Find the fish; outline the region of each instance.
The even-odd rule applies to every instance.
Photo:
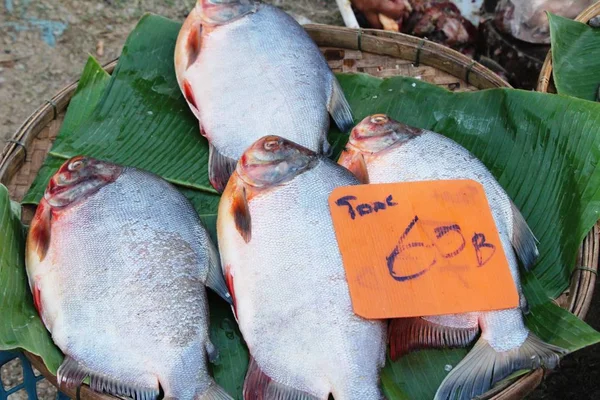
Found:
[[[189,201],[173,186],[161,178],[148,172],[78,155],[65,162],[50,180],[32,221],[26,244],[26,268],[36,308],[55,343],[66,356],[57,373],[59,387],[76,388],[89,376],[91,388],[96,391],[145,400],[157,399],[161,387],[167,399],[232,399],[209,375],[207,362],[216,360],[219,352],[209,338],[209,314],[206,287],[210,287],[227,301],[232,302],[222,274],[217,249]]]
[[[200,133],[209,141],[209,180],[215,189],[222,192],[241,155],[250,145],[270,131],[317,152],[327,154],[331,148],[327,140],[330,113],[339,128],[346,133],[353,127],[352,111],[339,84],[319,49],[302,27],[289,15],[273,6],[250,0],[198,0],[180,30],[175,49],[175,68],[178,84],[191,110],[199,121]]]
[[[365,320],[353,312],[348,285],[328,206],[328,196],[335,187],[359,184],[351,173],[325,157],[279,136],[267,136],[257,141],[243,154],[222,196],[219,206],[217,225],[218,241],[225,278],[232,296],[236,318],[252,357],[243,387],[244,400],[275,399],[327,399],[331,393],[336,400],[355,399],[383,399],[378,385],[379,371],[385,361],[387,323],[383,320]]]
[[[383,114],[376,114],[364,118],[351,132],[349,141],[338,162],[351,171],[365,184],[465,179],[470,179],[482,184],[509,264],[511,275],[520,295],[520,306],[514,309],[412,318],[392,319],[389,329],[390,354],[393,360],[413,350],[428,348],[465,347],[473,343],[481,330],[481,335],[470,352],[445,378],[435,396],[435,400],[458,399],[471,399],[488,391],[493,385],[519,369],[545,367],[551,369],[556,366],[565,350],[542,341],[525,326],[522,313],[527,311],[527,303],[522,290],[519,274],[518,259],[528,269],[532,267],[538,255],[536,239],[519,210],[483,163],[456,142],[437,133],[409,126],[394,120]]]

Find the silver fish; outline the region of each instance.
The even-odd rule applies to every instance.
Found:
[[[189,201],[167,182],[150,173],[84,157],[76,157],[66,162],[52,178],[34,217],[28,237],[26,262],[29,279],[36,306],[55,343],[67,355],[57,373],[60,386],[77,387],[89,376],[92,390],[143,399],[155,399],[159,393],[159,385],[169,399],[232,399],[208,374],[207,359],[216,359],[217,352],[208,335],[209,315],[205,284],[211,287],[226,299],[230,299],[224,282],[216,249]]]
[[[252,358],[244,385],[244,399],[327,399],[330,393],[338,400],[356,399],[369,400],[382,398],[378,385],[379,371],[385,360],[385,323],[381,321],[368,321],[354,314],[344,269],[328,207],[328,196],[334,188],[359,183],[351,173],[322,156],[277,136],[270,136],[259,140],[245,152],[229,182],[219,205],[218,226],[219,243],[226,280],[234,299],[234,305],[240,328],[249,347]]]
[[[175,51],[175,65],[178,82],[191,109],[200,122],[201,133],[210,141],[209,176],[212,185],[221,193],[241,154],[254,142],[269,132],[274,132],[316,152],[328,153],[330,147],[326,138],[329,126],[329,112],[341,130],[349,131],[353,124],[351,110],[337,81],[318,48],[305,31],[294,19],[276,7],[249,0],[199,0],[187,18],[179,34]]]
[[[458,399],[470,399],[487,391],[496,383],[519,369],[536,368],[541,366],[552,368],[556,366],[563,349],[545,343],[528,330],[523,321],[522,309],[526,309],[526,301],[522,293],[517,258],[528,268],[532,266],[538,254],[535,238],[518,210],[504,190],[480,161],[457,143],[437,133],[407,126],[391,119],[385,115],[377,114],[366,118],[354,128],[345,151],[338,162],[352,171],[364,183],[386,183],[436,180],[469,179],[482,183],[510,268],[511,274],[521,298],[521,307],[507,310],[391,320],[389,335],[392,359],[410,351],[423,348],[454,347],[464,347],[473,342],[481,329],[482,334],[472,350],[447,376],[436,393],[435,400]]]

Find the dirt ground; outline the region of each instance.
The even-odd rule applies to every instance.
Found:
[[[103,64],[116,58],[128,34],[145,12],[152,12],[177,20],[183,20],[193,5],[195,0],[11,0],[0,0],[0,99],[0,140],[10,138],[27,116],[65,86],[78,78],[89,54],[94,55]],[[581,399],[600,399],[600,346],[595,346],[564,358],[560,371],[549,376],[542,385],[530,398],[538,400],[576,398]],[[276,4],[287,11],[315,22],[342,25],[334,0],[273,0],[268,2]],[[0,375],[5,387],[12,386],[21,379],[20,366],[16,362],[3,368]],[[587,319],[596,329],[600,329],[600,296],[597,297]],[[39,386],[40,399],[51,399],[56,393],[45,383]],[[10,400],[17,400],[25,396],[14,396]]]
[[[0,67],[0,139],[10,138],[28,115],[65,86],[78,78],[90,53],[103,64],[117,58],[127,36],[144,13],[153,12],[182,22],[196,0],[43,0],[39,1],[25,0],[0,0]],[[275,4],[288,11],[316,22],[334,24],[342,23],[334,1],[302,0],[274,0],[266,2]]]

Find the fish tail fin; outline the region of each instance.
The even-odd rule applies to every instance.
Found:
[[[310,394],[274,381],[264,373],[253,358],[251,358],[244,384],[243,391],[243,396],[244,400],[269,400],[273,399],[282,400],[322,400]]]
[[[234,400],[233,397],[228,394],[223,388],[213,381],[208,389],[200,395],[196,396],[194,400]]]
[[[393,361],[412,351],[427,348],[443,348],[466,347],[473,341],[479,332],[479,327],[475,326],[471,328],[455,328],[437,324],[420,318],[399,318],[391,320],[388,330],[388,335],[390,347],[390,356]]]
[[[523,369],[535,369],[541,367],[552,369],[558,364],[560,355],[567,353],[564,349],[546,343],[530,332],[523,344],[518,348],[503,352],[496,352],[485,339],[480,338],[473,348],[461,362],[449,373],[441,384],[433,400],[468,400],[485,393],[497,383],[514,372]]]
[[[342,89],[339,83],[335,77],[332,77],[332,89],[329,102],[328,109],[329,112],[339,129],[343,132],[348,132],[354,127],[354,122],[351,108],[345,97]]]
[[[237,161],[221,154],[211,143],[209,146],[209,179],[212,185],[219,193],[223,192],[231,175],[235,170],[237,163]]]

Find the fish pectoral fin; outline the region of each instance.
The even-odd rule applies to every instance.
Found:
[[[355,175],[358,180],[363,184],[369,184],[369,175],[366,163],[363,154],[357,152],[352,154],[348,153],[344,153],[343,157],[343,161],[342,165]]]
[[[545,343],[530,332],[524,343],[518,348],[503,352],[496,352],[485,339],[480,338],[464,359],[449,373],[441,384],[433,400],[445,400],[450,399],[467,400],[472,399],[488,391],[495,384],[504,379],[514,372],[523,369],[533,369],[541,367],[552,369],[559,363],[559,355],[566,353],[564,349]]]
[[[221,154],[211,143],[209,146],[209,179],[212,185],[219,193],[223,192],[231,175],[235,170],[237,161]]]
[[[206,286],[211,289],[228,303],[233,305],[232,297],[230,294],[224,278],[220,262],[220,258],[217,250],[211,240],[209,240],[209,266]]]
[[[120,396],[127,396],[139,400],[153,400],[157,398],[160,393],[158,387],[154,388],[144,388],[130,385],[119,382],[116,378],[112,378],[100,373],[96,373],[69,356],[66,356],[57,373],[57,380],[59,388],[75,389],[81,385],[86,377],[90,377],[90,388],[95,391],[101,393],[107,393]]]
[[[209,387],[207,391],[199,395],[194,396],[194,400],[234,400],[226,391],[215,382],[213,381]]]
[[[450,348],[465,347],[472,343],[479,332],[479,326],[475,326],[471,328],[458,328],[448,327],[425,320],[422,318],[419,317],[415,318],[399,318],[391,320],[388,330],[388,335],[390,347],[390,357],[395,360],[404,355],[413,351],[423,349]]]
[[[511,200],[511,206],[513,218],[513,236],[511,241],[519,259],[527,271],[530,270],[539,255],[539,252],[537,248],[537,240],[516,205]]]
[[[232,213],[237,230],[247,244],[251,239],[251,217],[247,200],[245,187],[242,185],[237,186],[233,195],[232,204]]]
[[[203,28],[201,22],[202,21],[195,21],[190,28],[185,44],[185,49],[187,57],[186,70],[193,64],[195,63],[199,55],[202,41],[202,32]]]
[[[262,371],[254,359],[251,357],[243,388],[243,396],[244,400],[268,400],[272,399],[285,400],[321,400],[321,398],[314,396],[310,394],[276,382]]]
[[[334,76],[332,79],[332,87],[328,107],[329,112],[339,129],[343,132],[349,132],[354,126],[352,111],[349,104],[346,99],[340,84]]]
[[[219,358],[219,352],[215,345],[209,340],[206,341],[205,348],[206,352],[211,363],[215,363]]]

